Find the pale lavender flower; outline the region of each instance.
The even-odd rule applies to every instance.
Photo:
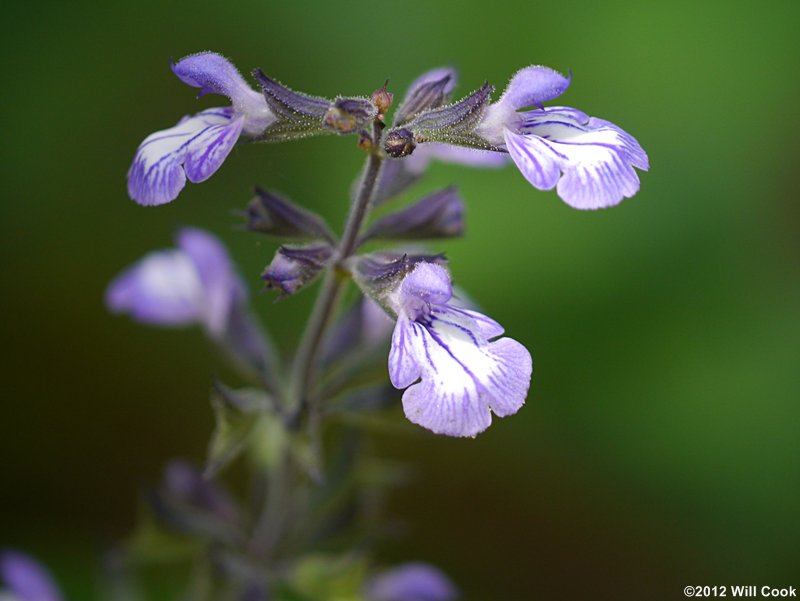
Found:
[[[200,89],[199,95],[216,94],[226,96],[231,100],[232,106],[210,108],[192,116],[186,116],[174,127],[151,134],[140,144],[128,174],[128,191],[131,198],[143,205],[160,205],[174,200],[185,185],[186,179],[195,183],[206,181],[221,165],[241,135],[259,136],[275,119],[262,94],[250,88],[234,65],[217,53],[205,52],[188,56],[171,66],[175,75],[186,84]]]
[[[457,307],[452,301],[452,288],[448,272],[442,266],[421,262],[388,297],[387,303],[397,316],[389,358],[389,373],[392,384],[397,388],[407,388],[403,395],[403,408],[409,420],[436,433],[460,437],[475,436],[490,426],[492,412],[501,417],[516,413],[524,403],[530,383],[532,364],[529,352],[518,341],[508,338],[489,341],[502,335],[504,330],[497,322],[477,312]]]
[[[570,84],[570,79],[547,67],[531,65],[515,74],[499,101],[490,105],[475,132],[495,146],[504,146],[523,175],[535,187],[542,190],[557,189],[558,195],[570,206],[580,209],[595,209],[613,206],[639,191],[639,179],[634,167],[646,171],[649,167],[648,157],[635,139],[613,123],[587,115],[577,109],[566,107],[542,107],[543,103],[561,95]],[[527,112],[517,112],[528,107],[540,107]]]
[[[0,599],[9,599],[6,595],[10,595],[10,601],[62,601],[62,597],[50,574],[37,562],[30,557],[17,551],[7,550],[0,553]]]
[[[452,601],[458,597],[458,593],[455,587],[445,574],[431,565],[419,562],[413,562],[401,565],[380,574],[373,578],[366,584],[364,593],[368,601]]]
[[[249,312],[245,286],[235,271],[225,248],[213,235],[198,229],[186,228],[177,233],[177,249],[167,249],[152,252],[116,277],[106,290],[106,304],[113,313],[128,313],[136,321],[161,326],[202,325],[211,339],[224,345],[249,365],[259,369],[266,364],[266,348],[259,329]]]

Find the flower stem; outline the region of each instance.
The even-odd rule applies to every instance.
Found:
[[[374,192],[379,176],[383,159],[380,153],[379,139],[382,130],[381,123],[376,123],[373,130],[373,148],[367,159],[363,177],[355,200],[351,205],[344,232],[337,250],[335,261],[327,270],[293,364],[291,384],[292,396],[297,416],[301,415],[308,409],[310,388],[313,384],[317,358],[323,340],[341,299],[346,276],[342,270],[343,263],[350,257],[358,245],[359,234],[368,214]]]

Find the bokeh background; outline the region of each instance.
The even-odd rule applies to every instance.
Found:
[[[530,187],[513,168],[482,172],[438,164],[415,193],[456,182],[468,203],[468,236],[446,244],[456,282],[532,351],[536,373],[527,406],[515,417],[498,421],[475,441],[442,439],[413,428],[387,429],[378,442],[382,455],[409,463],[415,478],[393,498],[391,514],[406,521],[405,535],[380,547],[381,561],[428,560],[445,569],[471,599],[681,599],[686,584],[800,586],[800,201],[797,184],[800,41],[800,2],[707,1],[403,2],[97,2],[9,3],[3,16],[3,201],[0,206],[2,381],[0,544],[20,547],[49,563],[71,600],[94,600],[95,562],[101,552],[133,528],[142,487],[156,481],[168,457],[202,459],[212,422],[207,385],[220,363],[198,330],[166,331],[144,328],[106,313],[102,300],[105,285],[116,272],[151,249],[168,246],[177,227],[192,223],[224,237],[253,290],[276,245],[233,230],[232,209],[244,207],[254,182],[276,189],[341,223],[349,186],[362,158],[350,138],[324,138],[285,144],[240,147],[211,181],[187,188],[176,203],[157,209],[143,209],[126,198],[125,173],[141,138],[208,104],[171,75],[168,59],[208,48],[225,53],[245,71],[257,65],[297,89],[324,95],[368,93],[389,77],[398,94],[424,69],[448,63],[460,68],[462,94],[488,79],[501,87],[516,69],[536,62],[575,74],[563,102],[620,124],[640,140],[653,164],[637,197],[612,210],[583,214]],[[257,295],[258,310],[284,348],[291,349],[314,292],[280,303]],[[401,423],[399,408],[388,419]]]

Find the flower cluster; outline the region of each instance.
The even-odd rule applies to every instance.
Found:
[[[542,106],[565,92],[571,80],[546,67],[532,66],[517,72],[498,101],[491,103],[492,87],[487,84],[456,103],[447,104],[456,82],[455,71],[446,68],[430,71],[414,81],[396,110],[392,126],[376,139],[387,161],[371,200],[374,205],[389,199],[418,179],[433,159],[478,166],[499,166],[510,157],[531,185],[543,190],[556,189],[563,200],[575,208],[590,209],[611,206],[639,191],[636,169],[647,170],[648,158],[634,138],[615,125],[572,108]],[[421,264],[414,272],[400,274],[408,281],[394,283],[394,299],[380,302],[397,320],[389,364],[392,384],[407,389],[403,400],[408,418],[438,433],[472,436],[490,424],[490,409],[500,416],[512,414],[523,404],[530,373],[530,357],[519,344],[507,339],[488,343],[503,330],[489,318],[452,306],[449,278],[444,268]],[[373,121],[383,120],[393,98],[384,85],[368,99],[359,97],[328,99],[294,92],[258,70],[254,72],[263,93],[254,91],[231,63],[216,53],[200,53],[171,65],[180,80],[206,94],[226,95],[233,105],[186,116],[176,127],[150,135],[140,145],[129,174],[129,194],[140,204],[160,204],[175,199],[186,181],[204,181],[218,169],[240,136],[263,141],[281,141],[326,133],[359,134],[363,142]],[[150,255],[111,286],[108,298],[113,311],[127,311],[142,321],[164,324],[203,323],[212,338],[219,338],[230,319],[231,307],[240,307],[241,287],[228,275],[227,260],[220,260],[219,244],[196,232],[181,235],[180,251]],[[321,218],[272,193],[259,189],[246,214],[250,230],[285,238],[314,241],[306,244],[282,246],[262,276],[266,284],[287,295],[296,293],[329,268],[344,264],[336,254],[336,240]],[[453,187],[374,223],[359,238],[358,245],[372,239],[418,239],[456,236],[463,232],[463,203]],[[204,258],[192,249],[193,236],[216,248]]]
[[[239,141],[278,143],[321,135],[354,136],[366,157],[365,169],[355,183],[346,226],[338,237],[321,216],[270,189],[258,187],[242,213],[243,229],[281,242],[260,277],[264,287],[290,298],[319,281],[318,296],[288,370],[251,310],[245,287],[221,242],[208,232],[186,228],[177,235],[177,248],[150,253],[115,279],[107,289],[107,307],[145,323],[163,326],[201,325],[212,342],[227,351],[257,387],[236,390],[215,382],[213,397],[217,423],[205,475],[183,463],[171,463],[162,492],[152,495],[155,511],[174,528],[213,540],[220,572],[240,579],[226,598],[263,599],[276,590],[291,590],[290,598],[316,598],[316,590],[334,591],[333,575],[359,565],[351,554],[334,561],[304,558],[296,551],[353,518],[348,507],[332,522],[317,522],[296,507],[313,512],[311,485],[291,475],[297,469],[333,497],[336,479],[328,480],[321,450],[320,422],[335,414],[362,412],[398,402],[395,389],[402,389],[402,407],[409,421],[439,435],[473,438],[491,425],[493,416],[515,415],[525,403],[533,370],[529,351],[454,290],[446,258],[406,243],[462,236],[466,206],[456,187],[446,187],[370,222],[371,208],[390,202],[421,179],[433,160],[495,169],[512,162],[531,185],[541,190],[555,190],[562,200],[578,210],[610,207],[639,192],[638,170],[648,170],[648,158],[637,141],[618,126],[570,107],[543,105],[565,93],[572,79],[541,65],[518,70],[498,100],[492,102],[493,86],[486,84],[452,103],[457,74],[450,68],[433,69],[414,80],[389,120],[394,97],[386,84],[369,95],[328,98],[294,91],[258,69],[252,72],[258,87],[252,88],[233,65],[219,54],[207,52],[188,56],[171,66],[177,78],[204,94],[227,96],[231,105],[203,110],[143,139],[128,174],[128,194],[140,205],[160,205],[175,200],[188,181],[201,183],[217,171]],[[448,601],[456,596],[455,588],[438,570],[424,564],[409,564],[363,580],[363,586],[339,596],[370,601]],[[264,490],[264,473],[269,482],[262,513],[251,515],[209,479],[241,453],[249,453],[251,465],[259,466],[252,489]],[[348,281],[355,281],[362,295],[350,310],[340,310]],[[372,363],[380,347],[389,350],[377,382],[370,379]],[[357,464],[344,444],[340,465]],[[392,247],[366,252],[365,247],[382,243]]]

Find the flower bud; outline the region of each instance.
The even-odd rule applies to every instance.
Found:
[[[333,255],[333,249],[327,244],[320,245],[310,245],[295,247],[281,246],[276,253],[272,261],[261,276],[266,283],[266,287],[278,289],[285,295],[293,294],[316,278],[327,264]]]
[[[333,236],[323,219],[318,215],[268,191],[255,187],[256,196],[249,203],[244,214],[247,220],[246,228],[251,231],[277,237],[301,239],[323,239],[333,243]]]
[[[325,127],[334,131],[342,135],[356,133],[374,119],[377,113],[377,109],[372,102],[364,98],[339,98],[335,102],[326,112],[323,120]]]
[[[385,114],[392,104],[394,95],[387,89],[389,81],[388,79],[383,87],[376,90],[371,94],[371,99],[381,115]]]
[[[369,229],[362,239],[362,242],[375,238],[388,239],[430,239],[456,237],[462,235],[464,230],[464,204],[455,187],[448,187],[425,197],[404,209],[377,220]]]
[[[399,158],[410,155],[416,147],[416,143],[414,139],[414,134],[409,129],[403,128],[390,130],[385,137],[384,148],[388,155],[394,158]]]

